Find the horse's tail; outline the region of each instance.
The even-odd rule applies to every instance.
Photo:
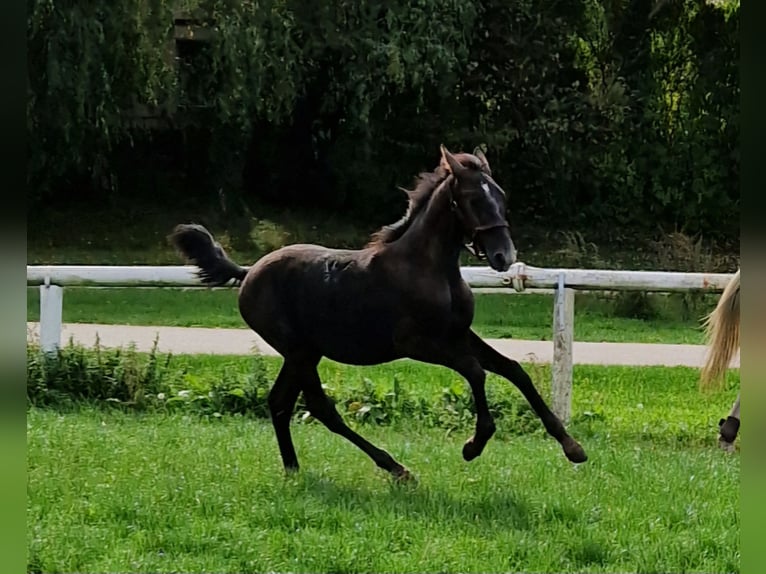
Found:
[[[702,388],[710,388],[715,385],[720,387],[725,373],[733,356],[739,347],[740,341],[740,270],[738,270],[724,290],[715,309],[705,318],[703,324],[705,329],[708,348],[706,360],[701,372],[700,381]]]
[[[248,268],[242,267],[229,258],[222,247],[207,229],[197,224],[178,224],[168,237],[169,242],[188,260],[199,268],[197,274],[203,283],[213,286],[223,285],[233,279],[237,282],[241,282],[248,272]]]

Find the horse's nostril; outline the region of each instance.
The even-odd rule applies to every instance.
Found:
[[[493,260],[497,268],[504,268],[505,266],[506,260],[505,256],[501,253],[497,253],[493,256]]]

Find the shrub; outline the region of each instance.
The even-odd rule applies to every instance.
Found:
[[[245,375],[223,366],[218,373],[201,375],[188,372],[184,366],[176,364],[172,355],[159,353],[156,346],[148,353],[138,353],[134,347],[110,349],[102,348],[98,341],[91,350],[70,342],[53,355],[44,354],[36,344],[27,345],[27,397],[30,405],[46,408],[73,409],[82,404],[139,411],[182,411],[206,417],[239,416],[266,418],[270,417],[267,399],[272,384],[263,357],[257,355],[252,358],[252,367]],[[475,408],[468,384],[460,381],[433,394],[425,394],[404,386],[395,376],[392,381],[374,381],[365,377],[358,382],[350,381],[338,389],[325,387],[342,416],[352,425],[388,425],[401,421],[418,421],[426,425],[451,430],[472,428],[475,423]],[[505,432],[520,434],[540,431],[543,427],[524,399],[504,385],[501,390],[488,390],[493,416],[499,421],[510,421]],[[314,422],[301,396],[296,405],[294,420],[301,423]]]

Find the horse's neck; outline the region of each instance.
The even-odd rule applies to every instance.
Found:
[[[404,238],[410,245],[414,249],[429,256],[434,265],[451,270],[459,270],[459,257],[462,246],[462,234],[452,210],[452,199],[450,191],[446,186],[440,186],[433,194],[428,204],[424,210],[406,233]]]

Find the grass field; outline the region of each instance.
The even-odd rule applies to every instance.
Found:
[[[508,571],[543,572],[735,572],[739,570],[739,459],[709,446],[656,445],[619,436],[590,437],[591,461],[575,469],[565,460],[554,442],[538,436],[493,442],[482,457],[467,465],[459,456],[463,437],[425,428],[367,428],[364,436],[392,451],[420,474],[418,487],[397,488],[356,449],[317,425],[298,425],[293,434],[304,468],[292,479],[283,476],[269,422],[231,419],[207,421],[162,415],[139,417],[90,410],[63,417],[53,412],[32,410],[29,414],[28,531],[29,571],[385,572]]]
[[[698,393],[696,369],[575,366],[572,433],[588,451],[590,461],[576,467],[567,462],[558,445],[537,426],[516,429],[517,418],[500,418],[498,432],[480,458],[465,464],[460,455],[461,443],[471,434],[472,418],[446,427],[401,417],[386,425],[362,423],[345,413],[346,420],[367,438],[389,451],[419,477],[417,486],[397,487],[359,450],[298,411],[292,431],[302,468],[298,475],[285,478],[269,420],[233,415],[215,417],[162,408],[138,413],[80,404],[58,409],[29,407],[27,421],[28,451],[28,547],[30,571],[139,571],[442,572],[446,571],[611,572],[739,572],[739,453],[725,454],[715,444],[716,423],[737,392],[738,370],[731,371],[725,389],[703,397]],[[397,378],[408,391],[432,403],[442,390],[463,381],[449,370],[403,361],[375,367],[348,367],[324,360],[319,371],[332,397],[345,400],[359,391],[365,378],[384,394]],[[188,375],[177,384],[199,384],[222,377],[244,377],[253,370],[254,358],[202,356],[172,356],[170,368]],[[515,388],[496,377],[489,377],[489,402],[523,402]],[[549,391],[547,366],[527,366],[545,397]],[[268,378],[279,368],[279,358],[265,358]]]
[[[63,318],[64,322],[199,327],[245,327],[237,308],[236,289],[146,289],[66,288],[64,297]],[[702,344],[703,340],[700,318],[715,307],[718,295],[714,294],[695,298],[661,295],[623,295],[616,298],[592,293],[576,294],[575,341],[590,341],[676,343]],[[484,337],[541,340],[551,340],[553,300],[550,294],[477,294],[474,327]],[[27,319],[33,322],[39,320],[39,289],[29,288],[27,300]]]

